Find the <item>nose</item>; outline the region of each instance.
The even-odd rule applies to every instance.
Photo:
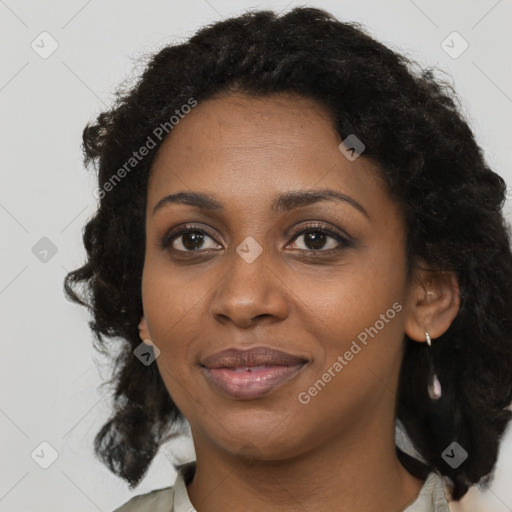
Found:
[[[270,322],[281,321],[288,316],[289,308],[289,291],[282,275],[280,277],[277,265],[273,265],[269,254],[264,250],[254,260],[245,257],[244,252],[231,251],[220,279],[211,298],[211,314],[219,323],[227,323],[231,322],[242,328],[248,328],[264,320]]]

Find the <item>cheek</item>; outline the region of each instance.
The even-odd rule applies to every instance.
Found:
[[[369,270],[363,275],[347,276],[343,283],[334,283],[323,296],[314,293],[315,288],[310,286],[310,301],[308,305],[318,313],[310,321],[316,325],[311,331],[315,333],[318,344],[317,358],[312,370],[308,386],[304,386],[303,392],[314,398],[315,407],[327,416],[332,415],[333,403],[341,410],[352,411],[356,415],[362,404],[373,404],[376,408],[378,400],[392,400],[396,377],[400,366],[404,324],[402,297],[398,283],[400,275],[390,276],[391,282],[381,278],[383,274],[376,271],[372,274]],[[316,305],[312,301],[317,297]]]
[[[339,385],[343,381],[350,386],[360,386],[361,380],[369,377],[386,379],[391,376],[400,360],[404,328],[404,304],[406,287],[405,260],[400,240],[393,240],[396,245],[380,244],[380,250],[369,251],[364,257],[356,259],[336,274],[325,280],[308,280],[303,287],[304,301],[309,309],[311,323],[316,325],[315,334],[322,347],[323,356],[319,362],[318,373],[328,370],[336,363],[338,356],[344,357],[343,366],[344,379],[337,379]]]
[[[293,272],[286,276],[286,282],[292,292],[291,296],[298,298],[295,302],[302,309],[301,316],[316,324],[318,337],[324,335],[336,341],[354,337],[363,329],[372,325],[397,302],[402,305],[405,295],[405,260],[398,242],[395,248],[380,243],[379,249],[369,249],[349,258],[341,265],[327,269],[319,269],[311,268],[301,272]],[[396,312],[392,310],[390,315]]]
[[[195,334],[189,329],[197,327],[197,322],[190,322],[190,318],[201,297],[201,291],[198,287],[183,281],[183,274],[160,266],[148,264],[144,267],[142,283],[142,296],[144,311],[151,333],[152,340],[160,349],[162,357],[157,360],[159,364],[165,363],[170,365],[184,358],[186,346],[179,340],[184,340]]]
[[[198,300],[191,287],[183,286],[178,277],[171,277],[170,273],[147,272],[143,279],[142,294],[145,314],[151,333],[151,338],[160,351],[156,364],[167,391],[182,413],[189,414],[187,404],[192,402],[198,398],[188,376],[190,365],[193,364],[192,351],[195,342],[190,340],[200,339],[199,327],[198,322],[191,321],[194,314],[194,306]]]

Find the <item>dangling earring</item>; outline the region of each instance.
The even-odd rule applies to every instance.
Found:
[[[441,386],[433,367],[432,356],[429,350],[428,359],[429,363],[428,386],[428,394],[432,400],[437,400],[441,397],[442,393]],[[425,331],[426,340],[428,347],[431,347],[431,339],[429,333]]]

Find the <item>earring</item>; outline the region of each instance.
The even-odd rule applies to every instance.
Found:
[[[429,397],[433,400],[437,400],[441,397],[442,393],[441,385],[435,372],[433,367],[432,356],[429,350],[428,357],[429,365],[428,384],[428,388],[427,386]],[[426,340],[428,347],[431,347],[431,339],[429,333],[425,331]]]

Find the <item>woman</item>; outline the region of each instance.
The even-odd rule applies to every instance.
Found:
[[[98,210],[83,230],[88,262],[65,278],[67,297],[90,308],[99,349],[111,353],[104,337],[118,337],[124,345],[115,362],[113,417],[96,436],[95,451],[112,471],[136,487],[161,445],[189,423],[197,459],[179,467],[175,484],[132,499],[117,511],[200,511],[448,511],[447,498],[459,500],[474,483],[491,478],[501,436],[512,414],[512,259],[510,240],[501,208],[505,199],[505,181],[488,167],[468,125],[458,111],[450,87],[368,36],[357,24],[341,22],[318,8],[297,8],[280,17],[269,11],[253,12],[205,27],[184,44],[166,47],[154,56],[134,88],[119,94],[116,106],[83,130],[85,162],[99,165]],[[407,452],[395,445],[395,427],[402,424],[415,449]],[[88,296],[76,294],[75,285],[87,286]]]

